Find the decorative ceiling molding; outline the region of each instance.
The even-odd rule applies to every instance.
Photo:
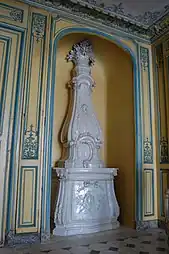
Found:
[[[152,26],[148,29],[151,30],[152,36],[151,35],[151,40],[152,42],[159,38],[159,37],[165,35],[168,31],[169,33],[169,13],[168,13],[159,20]]]
[[[71,0],[71,2],[76,3],[78,3],[84,6],[86,6],[92,9],[96,9],[109,15],[118,15],[119,17],[126,18],[130,21],[133,22],[143,25],[148,26],[152,25],[155,22],[160,18],[164,16],[165,14],[169,12],[169,4],[163,7],[162,10],[156,11],[147,11],[142,14],[137,15],[133,15],[126,10],[123,3],[116,4],[109,2],[109,4],[105,4],[105,1],[87,0]],[[55,0],[53,0],[54,3]]]
[[[98,7],[92,3],[97,2],[94,0],[87,0],[83,1],[73,0],[19,0],[25,2],[31,4],[35,3],[40,5],[40,7],[46,7],[54,12],[60,11],[68,15],[72,15],[77,18],[82,20],[94,22],[96,23],[112,29],[113,28],[117,30],[128,34],[138,38],[141,38],[149,42],[153,41],[165,33],[169,31],[169,5],[165,7],[164,11],[158,12],[148,12],[143,15],[139,15],[132,18],[126,15],[122,14],[124,11],[121,4],[113,6],[111,13],[106,11],[103,7]],[[156,19],[157,20],[154,24],[152,21]],[[145,25],[146,22],[152,25]],[[142,19],[145,22],[141,22]]]

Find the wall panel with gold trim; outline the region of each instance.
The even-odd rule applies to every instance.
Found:
[[[48,31],[50,18],[48,13],[31,8],[30,11],[28,27],[27,50],[27,58],[25,74],[24,104],[22,118],[21,154],[18,187],[19,190],[17,208],[16,233],[35,232],[40,234],[40,224],[41,202],[41,192],[42,170],[42,155],[41,153],[43,145],[44,112],[46,88],[46,82],[48,51],[47,52],[48,47],[49,35]],[[31,186],[30,191],[32,194],[28,200],[27,196],[30,193],[26,192],[26,188],[29,184]]]
[[[169,163],[168,144],[168,112],[168,106],[167,108],[168,102],[168,92],[166,72],[166,60],[164,57],[164,51],[163,44],[159,44],[156,48],[156,58],[157,78],[157,84],[158,104],[158,109],[159,137],[159,153],[160,163],[163,164],[167,164]]]
[[[29,5],[11,0],[2,0],[0,4],[0,102],[2,106],[0,109],[0,127],[1,131],[0,138],[0,172],[3,172],[0,182],[0,245],[4,243],[5,237],[10,245],[22,240],[19,233],[37,233],[39,238],[41,225],[41,202],[43,153],[42,153],[44,144],[43,140],[43,136],[45,121],[45,107],[49,48],[50,26],[51,22],[49,13],[40,9],[30,7]],[[29,240],[34,241],[35,237],[32,235]]]
[[[143,149],[142,153],[143,155],[142,160],[142,170],[141,168],[142,173],[140,177],[140,189],[139,193],[138,200],[140,200],[140,211],[141,215],[140,216],[141,220],[138,223],[137,229],[141,229],[148,226],[149,228],[152,225],[157,228],[157,216],[158,218],[157,209],[157,205],[156,176],[157,172],[156,167],[155,146],[156,142],[155,137],[156,134],[155,129],[155,125],[154,121],[155,117],[154,104],[154,85],[152,77],[153,76],[152,71],[152,52],[151,48],[146,45],[141,44],[139,48],[140,70],[140,76],[141,98],[141,103],[140,108],[141,106],[142,122],[142,145]]]
[[[143,205],[144,217],[146,218],[150,216],[154,216],[155,209],[154,208],[154,170],[152,169],[144,169],[143,178],[143,190],[144,188],[143,197]]]
[[[154,46],[155,56],[155,65],[156,83],[157,115],[157,119],[158,119],[157,123],[158,137],[157,135],[158,141],[158,160],[159,164],[158,173],[158,181],[160,187],[158,193],[158,201],[159,219],[164,220],[165,213],[164,212],[165,207],[164,206],[164,199],[167,188],[169,188],[168,181],[169,156],[169,142],[168,144],[169,136],[169,106],[168,108],[169,102],[169,36],[166,36]]]
[[[24,66],[24,59],[23,55],[25,44],[25,24],[27,8],[24,9],[25,5],[20,5],[19,3],[17,10],[10,5],[10,1],[1,1],[0,6],[0,172],[1,176],[0,181],[0,245],[3,244],[5,238],[5,234],[8,230],[9,223],[10,225],[12,213],[8,209],[10,205],[15,198],[11,193],[12,188],[15,184],[15,178],[13,178],[12,169],[12,165],[16,165],[14,169],[17,176],[17,167],[19,159],[19,143],[17,138],[14,134],[20,120],[22,99],[22,86]],[[9,179],[13,179],[14,182],[9,182]]]
[[[169,170],[167,169],[160,169],[160,216],[163,217],[165,216],[165,198],[167,189],[169,189]]]
[[[144,149],[143,154],[144,160],[144,164],[152,164],[153,162],[153,149],[152,130],[152,120],[151,91],[150,69],[150,56],[149,49],[145,47],[141,46],[140,47],[140,59],[141,69],[140,74],[142,89],[142,105],[143,125],[143,145]]]
[[[18,227],[22,233],[22,227],[25,234],[26,230],[27,227],[29,233],[29,228],[30,226],[33,233],[34,229],[36,233],[36,211],[37,201],[38,187],[37,182],[38,168],[36,165],[33,169],[33,167],[29,166],[28,167],[24,166],[25,167],[21,167],[20,172],[19,187],[20,185],[18,196],[19,203],[18,208],[18,219],[17,217],[18,223]]]

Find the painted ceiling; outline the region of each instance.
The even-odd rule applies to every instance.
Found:
[[[149,26],[156,22],[156,21],[168,12],[169,12],[169,0],[123,0],[122,2],[117,0],[71,0],[71,2],[76,3],[78,3],[82,5],[85,5],[90,8],[98,8],[96,9],[106,12],[104,13],[115,14],[124,17],[137,23],[139,23],[146,26]]]

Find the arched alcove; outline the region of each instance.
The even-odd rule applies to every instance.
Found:
[[[92,69],[92,75],[96,83],[96,87],[93,92],[93,102],[97,116],[100,122],[103,131],[104,143],[101,153],[107,167],[118,167],[120,168],[118,176],[115,181],[117,197],[121,210],[120,222],[123,225],[134,227],[135,217],[135,154],[134,103],[133,66],[130,55],[113,43],[97,36],[81,33],[73,33],[64,36],[57,44],[55,85],[56,84],[54,96],[54,110],[52,158],[53,166],[60,157],[61,153],[61,148],[58,136],[67,109],[68,101],[68,91],[66,88],[66,84],[71,80],[71,72],[73,67],[72,63],[66,63],[65,58],[74,43],[86,38],[92,42],[96,61],[94,66]],[[55,180],[53,180],[52,195],[52,207],[51,211],[53,217],[54,206],[56,194],[58,190],[58,186]]]

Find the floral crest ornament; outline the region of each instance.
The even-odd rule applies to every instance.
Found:
[[[94,61],[94,57],[93,48],[91,43],[88,39],[84,39],[86,40],[83,40],[78,43],[73,45],[72,50],[68,53],[67,58],[66,56],[67,61],[73,61],[75,65],[79,65],[79,63],[84,64],[86,64],[90,66],[94,65],[95,59]]]

